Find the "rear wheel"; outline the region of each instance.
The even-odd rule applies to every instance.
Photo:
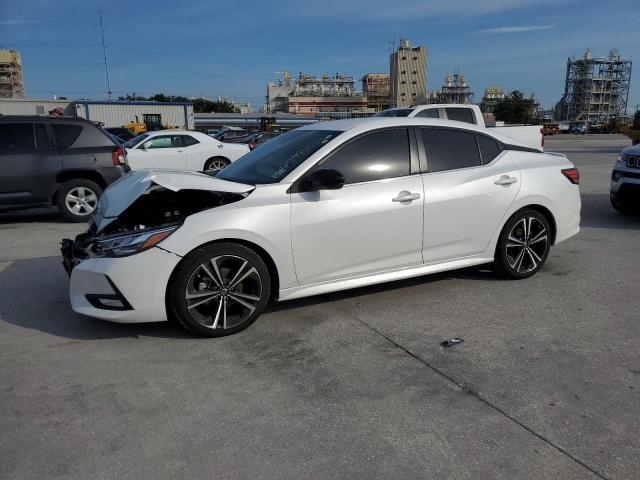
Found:
[[[98,199],[102,193],[102,188],[94,182],[87,179],[75,179],[63,183],[56,197],[56,203],[62,215],[68,220],[72,222],[85,222],[95,210],[97,206]]]
[[[209,173],[213,172],[214,173],[223,169],[231,163],[225,158],[221,157],[215,157],[207,160],[204,166],[204,171]]]
[[[242,245],[231,243],[219,243],[200,248],[188,255],[175,272],[168,294],[169,306],[176,320],[187,329],[203,336],[216,337],[228,335],[241,331],[253,323],[266,307],[270,297],[271,289],[270,275],[264,261],[252,250]]]
[[[543,215],[534,209],[525,209],[512,216],[502,230],[497,246],[493,268],[501,276],[511,279],[520,279],[527,278],[535,274],[544,265],[549,253],[551,242],[551,231],[548,220]]]

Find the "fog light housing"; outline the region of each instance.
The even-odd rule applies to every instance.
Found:
[[[622,172],[615,170],[613,170],[611,178],[612,181],[618,181],[621,177],[622,179],[623,175]]]
[[[114,293],[87,294],[85,296],[86,299],[93,307],[104,310],[123,311],[132,310],[133,308],[108,276],[105,276]]]

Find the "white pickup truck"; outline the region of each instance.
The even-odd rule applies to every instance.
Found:
[[[464,122],[484,127],[486,126],[481,112],[477,105],[448,104],[428,104],[411,107],[399,107],[386,110],[380,112],[375,115],[377,117],[417,117],[436,118],[452,120]],[[501,133],[522,142],[539,151],[543,151],[544,143],[543,131],[541,126],[527,126],[513,125],[511,126],[489,127],[499,129]]]

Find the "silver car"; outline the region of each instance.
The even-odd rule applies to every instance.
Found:
[[[610,199],[613,206],[618,212],[625,214],[640,210],[640,169],[640,144],[622,150],[614,166],[611,179],[610,194]]]

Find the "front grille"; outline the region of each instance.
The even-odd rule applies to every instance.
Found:
[[[640,168],[640,156],[638,155],[629,155],[626,160],[627,166],[631,168]]]

